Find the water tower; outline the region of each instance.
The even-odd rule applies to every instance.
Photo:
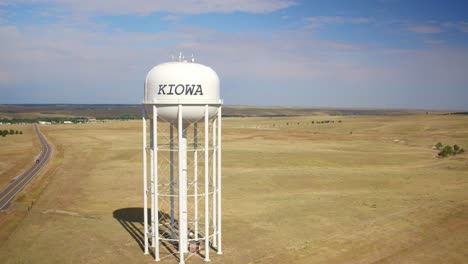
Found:
[[[143,111],[143,140],[144,220],[144,252],[149,255],[149,246],[153,248],[156,261],[168,256],[176,256],[181,264],[187,259],[198,255],[206,261],[210,261],[210,249],[222,255],[221,232],[221,113],[222,99],[220,99],[219,78],[211,68],[194,62],[194,60],[187,61],[180,55],[178,61],[163,63],[150,70],[145,81]],[[147,135],[147,119],[149,119],[149,145]]]

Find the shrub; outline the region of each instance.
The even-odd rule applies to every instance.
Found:
[[[21,132],[20,130],[19,134],[23,134],[22,130]]]
[[[443,147],[443,146],[441,142],[438,142],[435,146],[437,150],[438,150]]]
[[[460,150],[460,148],[456,143],[453,147],[454,153],[458,153]]]
[[[451,155],[455,155],[455,151],[454,153],[453,148],[454,147],[448,146],[445,147],[448,149],[448,154]]]
[[[453,150],[451,146],[446,146],[437,154],[442,157],[447,157],[449,155],[453,155]]]

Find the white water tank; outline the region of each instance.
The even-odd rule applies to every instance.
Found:
[[[144,103],[145,107],[148,114],[152,113],[150,106],[156,105],[159,117],[169,122],[176,122],[178,114],[178,104],[183,105],[183,117],[184,121],[194,122],[204,118],[205,109],[205,105],[208,105],[209,118],[212,118],[217,112],[218,106],[222,104],[220,97],[220,83],[219,78],[215,71],[209,67],[195,62],[179,61],[173,61],[160,64],[151,69],[147,75],[145,80]]]

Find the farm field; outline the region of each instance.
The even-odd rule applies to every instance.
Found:
[[[468,263],[468,153],[437,159],[437,151],[431,148],[438,142],[468,148],[468,115],[429,115],[419,114],[391,116],[353,116],[239,117],[223,119],[223,256],[212,255],[212,263],[464,263]],[[23,206],[18,206],[9,212],[0,213],[0,224],[3,217],[18,224],[13,228],[0,228],[0,259],[5,263],[155,263],[151,256],[145,256],[136,239],[114,218],[114,212],[122,208],[142,208],[141,121],[114,121],[103,123],[40,126],[41,130],[55,147],[53,160],[26,191],[31,194],[18,197],[18,205],[35,203],[29,211]],[[26,141],[17,140],[0,149],[0,176],[4,178],[28,156],[14,156],[17,166],[3,164],[7,152],[14,148],[40,147],[37,139]],[[205,263],[202,259],[193,256],[187,263]],[[175,258],[166,258],[160,263],[177,263]],[[334,123],[316,123],[331,119]],[[142,224],[135,222],[137,229]]]

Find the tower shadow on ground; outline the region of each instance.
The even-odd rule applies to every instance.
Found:
[[[135,241],[144,253],[144,209],[140,207],[134,207],[132,208],[124,208],[118,209],[113,212],[113,216],[131,236]],[[179,261],[178,252],[178,243],[170,241],[171,237],[171,232],[169,226],[170,215],[159,210],[159,236],[169,240],[160,240],[161,246],[167,250],[167,252]],[[173,231],[177,235],[179,227],[177,219],[175,219]],[[150,254],[154,257],[154,249],[151,245],[151,238],[149,238],[149,246]],[[148,223],[151,223],[150,209],[148,209]],[[199,252],[195,253],[203,258],[205,256]]]

